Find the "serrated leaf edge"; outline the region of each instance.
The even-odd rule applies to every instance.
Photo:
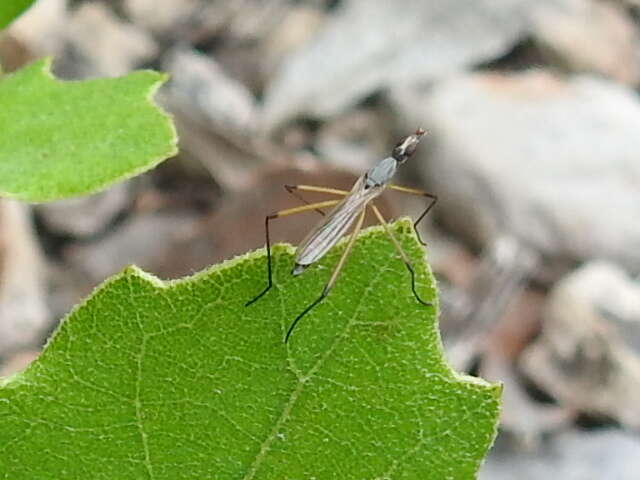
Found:
[[[144,96],[146,100],[160,115],[171,132],[172,140],[167,151],[160,154],[144,165],[134,169],[119,177],[99,184],[95,188],[68,196],[55,196],[57,195],[35,197],[31,195],[25,195],[21,192],[15,192],[0,190],[0,197],[5,197],[36,204],[41,203],[93,194],[103,190],[116,183],[130,179],[153,168],[163,161],[178,154],[178,134],[171,114],[154,101],[154,97],[161,86],[168,81],[169,77],[168,73],[158,72],[150,69],[138,70],[119,77],[82,80],[61,80],[54,75],[51,69],[53,61],[52,57],[43,57],[8,75],[0,76],[0,82],[5,81],[16,75],[32,69],[39,71],[54,82],[67,84],[91,82],[98,80],[116,80],[143,73],[153,73],[159,77],[147,89]]]

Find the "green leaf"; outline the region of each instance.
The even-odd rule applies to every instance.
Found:
[[[77,82],[61,82],[50,75],[50,60],[40,60],[10,75],[0,78],[0,188],[0,194],[28,201],[46,201],[90,193],[147,170],[176,153],[176,135],[171,119],[150,101],[153,94],[166,79],[166,75],[151,71],[139,71],[121,78],[92,80]]]
[[[66,319],[38,360],[25,371],[8,379],[0,390],[0,478],[21,479],[336,479],[472,479],[496,432],[501,387],[453,373],[444,361],[433,307],[419,305],[411,293],[409,275],[380,227],[362,233],[332,294],[301,322],[287,346],[282,343],[285,330],[296,314],[318,296],[344,244],[333,249],[326,259],[297,278],[290,275],[293,249],[287,245],[275,247],[275,288],[249,308],[243,305],[265,286],[264,250],[239,257],[184,280],[163,282],[133,267],[110,279]],[[435,301],[435,286],[409,222],[403,219],[392,226],[417,267],[420,294]]]
[[[4,29],[8,25],[16,18],[31,6],[36,0],[3,0],[0,4],[0,29]]]

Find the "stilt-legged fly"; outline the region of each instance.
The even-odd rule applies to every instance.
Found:
[[[286,343],[298,322],[327,296],[334,285],[351,250],[364,221],[366,211],[369,207],[385,230],[411,275],[412,290],[417,301],[427,306],[432,304],[421,299],[415,288],[415,273],[411,263],[383,216],[373,202],[386,188],[409,194],[418,195],[428,198],[429,202],[426,208],[414,223],[414,229],[435,204],[438,196],[419,190],[395,185],[390,183],[399,165],[403,164],[414,152],[425,131],[419,128],[415,133],[404,138],[395,146],[390,156],[385,158],[360,177],[349,191],[306,185],[285,185],[286,189],[297,196],[296,191],[317,192],[341,196],[343,199],[318,202],[283,210],[269,215],[265,219],[265,230],[267,254],[267,267],[268,283],[265,289],[245,305],[250,306],[269,291],[273,285],[272,276],[271,248],[269,234],[269,222],[274,219],[303,212],[319,209],[329,207],[334,207],[309,233],[297,248],[292,275],[299,275],[308,267],[322,258],[339,240],[347,231],[351,225],[356,222],[346,246],[328,281],[319,297],[305,308],[292,322],[285,336]],[[418,239],[423,243],[418,233]]]

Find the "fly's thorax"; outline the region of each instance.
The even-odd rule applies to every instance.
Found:
[[[364,178],[365,188],[378,187],[384,186],[391,181],[396,171],[398,163],[393,157],[386,157],[375,166],[368,170]]]

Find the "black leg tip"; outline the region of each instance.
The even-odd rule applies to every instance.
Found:
[[[271,285],[270,284],[267,288],[258,295],[252,299],[250,301],[246,302],[244,306],[247,307],[254,303],[265,295],[271,289]]]

